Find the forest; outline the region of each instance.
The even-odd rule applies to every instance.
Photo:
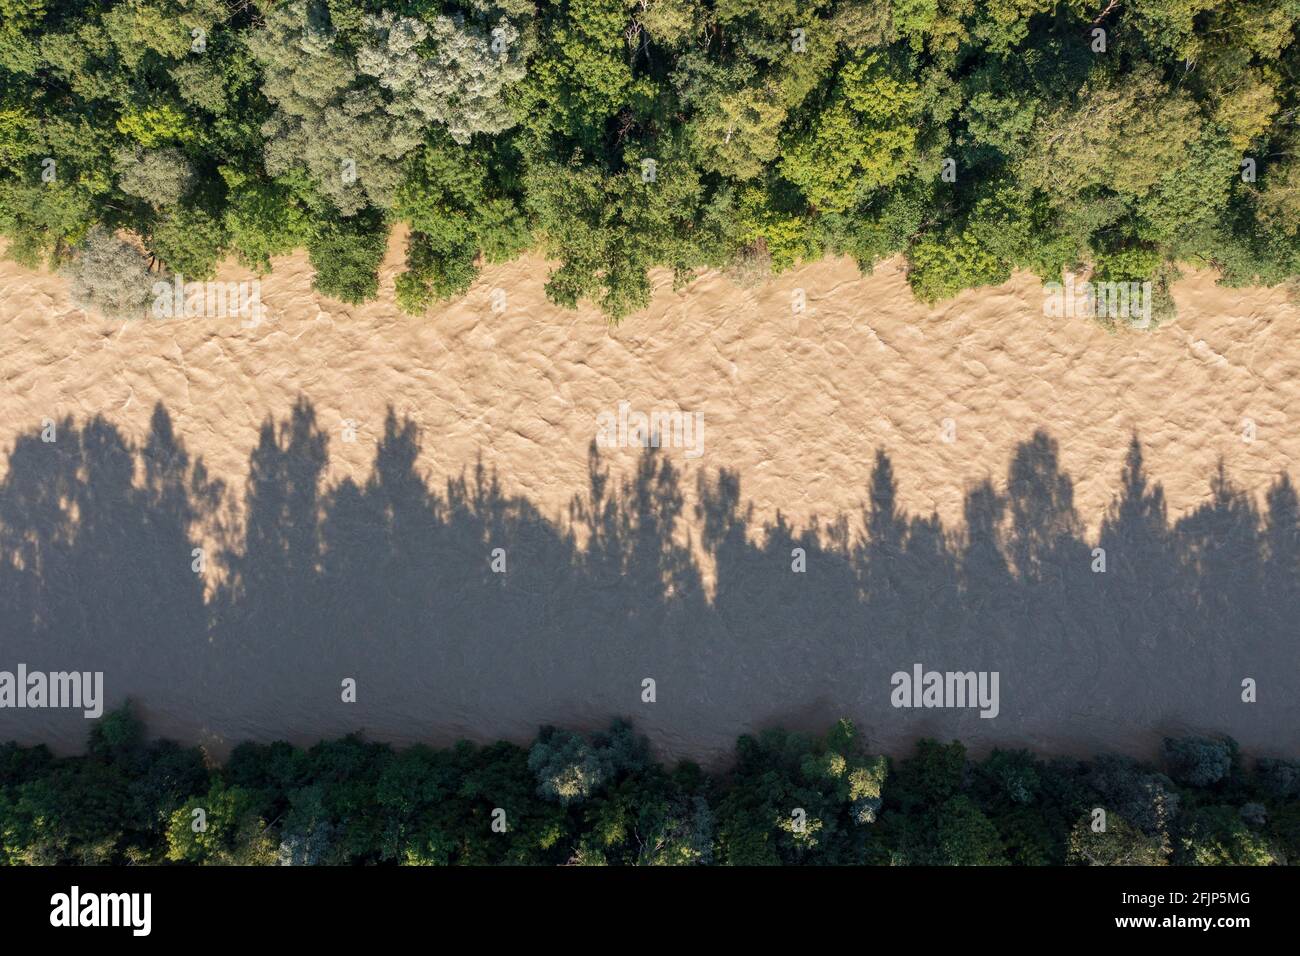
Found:
[[[922,739],[911,756],[898,761],[868,755],[852,723],[841,721],[820,737],[773,729],[738,740],[732,769],[713,775],[688,762],[671,767],[656,762],[630,724],[616,720],[606,733],[586,735],[544,726],[529,748],[506,743],[396,749],[353,736],[311,746],[240,744],[223,766],[210,766],[199,749],[145,740],[142,726],[128,705],[94,724],[85,756],[56,758],[43,746],[0,745],[0,864],[558,865],[1277,865],[1300,860],[1300,762],[1265,758],[1246,771],[1231,738],[1165,738],[1162,771],[1121,757],[1042,760],[1023,750],[995,750],[982,760],[970,760],[961,744]]]
[[[538,249],[553,262],[546,295],[566,307],[590,301],[614,322],[648,304],[651,268],[669,268],[679,286],[712,267],[744,284],[827,255],[849,255],[866,271],[883,258],[903,254],[914,294],[931,303],[1028,269],[1048,280],[1080,268],[1102,281],[1152,281],[1159,314],[1168,315],[1177,265],[1212,266],[1232,285],[1293,283],[1300,272],[1299,0],[708,0],[463,0],[459,6],[432,0],[0,0],[0,231],[17,261],[67,269],[78,303],[113,318],[144,315],[153,279],[172,274],[203,281],[227,255],[261,271],[278,255],[305,248],[322,294],[353,304],[375,297],[388,234],[399,223],[409,230],[396,298],[413,316],[465,291],[483,266]]]

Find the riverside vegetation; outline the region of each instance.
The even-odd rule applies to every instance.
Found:
[[[406,268],[395,280],[398,303],[414,314],[467,290],[481,266],[537,247],[555,262],[546,293],[564,306],[592,300],[615,321],[649,302],[649,268],[670,267],[680,285],[708,266],[748,281],[830,253],[850,255],[864,267],[901,252],[915,293],[928,302],[1029,269],[1049,280],[1084,266],[1100,281],[1152,281],[1159,312],[1168,312],[1175,261],[1216,267],[1230,284],[1293,282],[1300,270],[1300,129],[1297,125],[1300,0],[953,0],[571,0],[537,5],[529,0],[261,0],[0,0],[0,230],[15,258],[67,267],[80,303],[113,317],[144,314],[160,272],[205,280],[227,254],[260,271],[277,255],[306,247],[322,293],[353,304],[375,296],[389,228],[407,224]]]
[[[969,760],[961,744],[921,740],[912,757],[898,761],[867,755],[852,724],[842,721],[821,738],[775,730],[739,738],[732,770],[714,776],[691,764],[661,766],[628,724],[616,721],[607,733],[588,736],[544,727],[529,749],[510,744],[401,749],[350,737],[302,749],[286,743],[239,745],[223,766],[209,766],[200,750],[164,741],[149,743],[128,705],[94,724],[85,756],[56,758],[43,746],[0,745],[0,864],[188,863],[193,864],[774,864],[1043,865],[1282,864],[1300,860],[1300,762],[1262,758],[1247,772],[1230,738],[1166,738],[1163,750],[1166,773],[1121,757],[1040,760],[1026,751],[994,751],[982,761]]]

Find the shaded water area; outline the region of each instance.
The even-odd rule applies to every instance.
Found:
[[[103,418],[62,420],[52,444],[34,430],[16,439],[0,489],[0,669],[104,671],[108,706],[134,698],[152,733],[208,746],[218,758],[241,739],[307,741],[354,732],[394,742],[529,739],[543,723],[595,730],[616,716],[630,717],[664,755],[724,764],[738,734],[773,724],[815,730],[844,715],[859,723],[874,751],[901,753],[919,736],[958,737],[976,749],[1020,745],[1046,752],[1120,751],[1149,757],[1165,733],[1224,732],[1254,755],[1300,755],[1300,507],[1290,478],[1281,474],[1260,501],[1236,489],[1224,468],[1206,476],[1206,502],[1171,522],[1156,477],[1144,473],[1140,436],[1134,436],[1106,515],[1078,515],[1055,435],[1027,434],[999,479],[970,478],[959,526],[901,510],[887,447],[862,479],[863,509],[802,526],[754,520],[739,472],[702,469],[689,496],[671,459],[648,449],[629,478],[613,478],[593,446],[587,487],[575,488],[567,517],[552,518],[472,461],[459,478],[431,488],[418,467],[422,442],[437,440],[390,411],[368,479],[326,483],[330,441],[306,400],[264,425],[242,489],[210,478],[160,404],[147,436],[136,443]],[[926,670],[999,672],[1000,713],[984,720],[975,709],[901,709],[890,706],[891,675],[920,663]],[[78,711],[0,710],[0,737],[78,750],[90,725]],[[209,576],[194,573],[194,549],[202,545]],[[343,679],[356,680],[357,701],[342,701]],[[1242,702],[1245,678],[1257,682],[1257,702]],[[644,679],[655,680],[655,702],[643,701]],[[504,549],[505,573],[491,568],[497,548]]]

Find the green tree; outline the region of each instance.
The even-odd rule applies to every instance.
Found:
[[[1097,866],[1159,866],[1168,863],[1168,846],[1162,836],[1149,836],[1126,822],[1115,813],[1107,815],[1105,830],[1099,831],[1093,830],[1090,816],[1080,820],[1069,834],[1067,861],[1074,864]]]
[[[910,79],[902,61],[875,52],[843,66],[828,103],[813,120],[806,132],[793,137],[780,164],[781,174],[798,186],[813,205],[825,211],[841,211],[858,203],[873,190],[892,183],[907,172],[916,157],[917,130],[922,104],[919,87]]]

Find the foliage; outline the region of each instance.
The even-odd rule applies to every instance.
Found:
[[[144,316],[147,305],[153,301],[152,290],[154,279],[150,272],[148,262],[139,249],[100,226],[96,226],[89,233],[66,268],[72,299],[81,308],[99,313],[110,319],[139,318]]]
[[[173,147],[153,150],[129,149],[117,153],[118,187],[125,193],[159,207],[175,205],[181,201],[194,182],[194,170],[181,152]]]
[[[228,5],[217,0],[122,0],[61,6],[45,0],[0,0],[0,230],[14,259],[60,266],[75,258],[92,226],[135,235],[168,266],[204,276],[227,254],[263,270],[275,256],[306,247],[319,267],[318,289],[356,301],[378,291],[372,268],[376,231],[405,222],[410,236],[397,299],[413,314],[466,291],[481,266],[537,245],[557,262],[546,293],[564,307],[591,301],[616,321],[648,303],[651,268],[670,268],[678,286],[710,267],[755,277],[833,252],[851,255],[864,267],[902,253],[916,295],[933,302],[1028,269],[1049,280],[1071,269],[1154,282],[1157,314],[1171,312],[1175,262],[1217,267],[1227,283],[1285,283],[1300,276],[1300,173],[1296,161],[1296,0],[1252,4],[1146,0],[1106,8],[1107,51],[1094,50],[1090,34],[1099,11],[1081,2],[889,0],[560,0],[460,0],[442,5],[316,0]]]
[[[780,166],[783,175],[798,186],[814,207],[830,212],[840,212],[855,205],[873,190],[889,184],[905,173],[915,157],[918,121],[922,104],[920,90],[903,64],[874,53],[842,67],[829,103],[813,120],[806,134],[794,137]]]
[[[1237,769],[1230,786],[1185,784],[1155,830],[1125,816],[1147,802],[1128,793],[1164,775],[1131,762],[1105,757],[1092,762],[1043,761],[1026,751],[998,751],[972,762],[960,744],[921,740],[912,756],[896,761],[868,754],[854,725],[843,720],[819,737],[773,729],[739,739],[732,768],[708,774],[693,764],[661,765],[629,723],[616,720],[606,732],[587,735],[547,726],[528,749],[507,743],[397,749],[353,736],[303,748],[284,743],[237,745],[223,765],[210,765],[198,749],[151,741],[129,705],[95,722],[83,756],[55,757],[45,748],[0,743],[0,864],[135,863],[330,865],[381,863],[412,865],[572,864],[593,865],[805,864],[1077,865],[1267,865],[1300,859],[1300,796],[1292,763],[1262,759],[1257,773]],[[1186,764],[1185,748],[1174,746],[1175,764]],[[1095,808],[1106,809],[1105,826],[1096,826]]]
[[[1170,776],[1180,783],[1196,787],[1208,787],[1225,779],[1233,768],[1237,757],[1235,743],[1229,739],[1218,740],[1201,737],[1165,738],[1163,745],[1164,758],[1170,769]]]

